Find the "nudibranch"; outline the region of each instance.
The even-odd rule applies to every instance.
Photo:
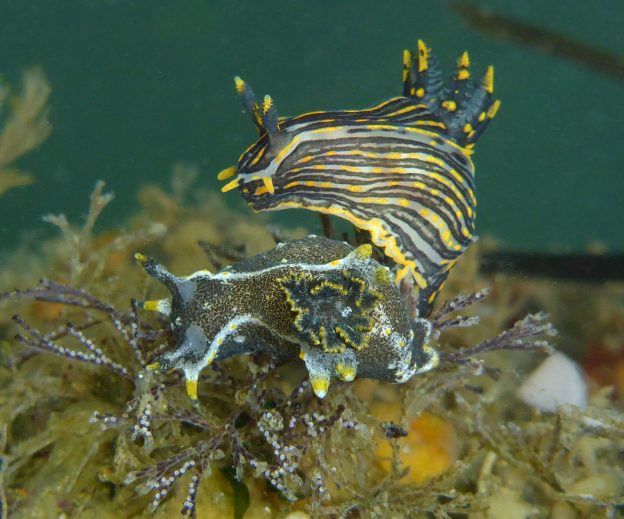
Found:
[[[493,99],[494,69],[490,65],[478,85],[471,80],[469,55],[466,51],[459,57],[455,74],[447,86],[443,84],[437,62],[423,42],[419,39],[417,52],[403,51],[403,96],[392,98],[368,109],[356,110],[312,112],[290,118],[279,118],[273,100],[267,95],[259,105],[251,88],[240,78],[235,78],[235,86],[260,135],[259,139],[242,154],[237,165],[222,171],[217,177],[222,180],[237,176],[222,188],[224,192],[238,187],[249,205],[256,211],[302,208],[340,217],[369,232],[373,243],[398,265],[397,282],[410,273],[419,289],[418,307],[421,318],[428,316],[449,271],[473,238],[476,205],[472,153],[475,143],[499,108],[501,102]]]
[[[363,245],[355,249],[346,243],[309,235],[303,239],[279,244],[268,252],[243,260],[216,273],[203,270],[185,277],[176,277],[154,260],[139,254],[134,255],[150,276],[166,286],[171,294],[170,298],[142,302],[141,307],[169,315],[177,346],[172,350],[158,355],[150,365],[151,369],[168,370],[177,368],[183,371],[189,396],[196,401],[199,373],[213,362],[237,355],[264,351],[279,362],[299,357],[304,361],[314,393],[321,399],[326,395],[332,376],[350,382],[357,376],[399,383],[409,380],[413,375],[430,370],[438,364],[438,354],[429,344],[431,325],[426,319],[413,319],[402,301],[391,271],[371,258],[371,245]]]

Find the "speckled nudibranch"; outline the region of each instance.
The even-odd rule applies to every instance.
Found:
[[[315,394],[322,399],[326,395],[332,376],[348,382],[359,376],[399,383],[409,380],[413,375],[430,370],[438,364],[438,354],[428,344],[431,332],[431,324],[423,319],[412,319],[400,296],[391,271],[371,258],[371,245],[363,245],[355,249],[346,243],[309,235],[303,239],[279,244],[272,250],[244,260],[216,273],[200,271],[185,277],[174,276],[153,259],[137,254],[137,258],[149,275],[165,285],[171,293],[171,298],[143,302],[142,308],[158,311],[169,316],[176,341],[175,349],[157,356],[150,367],[157,369],[180,369],[184,372],[189,396],[197,400],[197,382],[201,370],[213,362],[237,355],[262,351],[282,362],[299,356],[304,362]]]
[[[436,61],[424,43],[419,40],[417,52],[403,51],[403,96],[395,97],[364,110],[319,111],[288,118],[279,118],[273,101],[268,95],[260,105],[251,89],[241,78],[235,78],[236,88],[259,133],[259,139],[240,156],[238,164],[218,174],[220,181],[237,176],[222,188],[224,192],[238,187],[246,201],[255,211],[303,208],[344,218],[359,228],[370,232],[372,242],[398,265],[397,282],[409,273],[419,288],[419,316],[427,317],[448,273],[464,250],[473,241],[476,204],[474,189],[474,168],[471,158],[474,145],[498,110],[500,102],[494,99],[494,69],[490,65],[478,85],[471,82],[470,61],[467,51],[460,55],[452,81],[445,85]]]

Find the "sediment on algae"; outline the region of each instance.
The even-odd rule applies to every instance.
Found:
[[[137,249],[157,257],[180,275],[269,249],[275,241],[262,220],[229,212],[215,196],[203,193],[188,207],[182,204],[192,173],[179,167],[171,190],[148,186],[139,193],[140,211],[119,230],[94,233],[93,226],[98,213],[114,202],[100,183],[93,192],[87,222],[80,228],[58,215],[45,218],[60,229],[60,236],[42,244],[37,252],[16,252],[1,277],[4,292],[0,317],[2,340],[0,376],[1,488],[11,517],[143,517],[170,517],[182,513],[206,517],[285,517],[298,510],[315,517],[519,517],[531,513],[541,516],[598,517],[621,510],[624,474],[618,460],[624,446],[622,402],[607,397],[606,390],[597,391],[587,409],[564,409],[554,414],[539,414],[513,400],[513,391],[544,354],[524,351],[529,346],[544,347],[541,335],[529,340],[528,330],[548,331],[539,317],[488,343],[530,313],[545,308],[556,314],[561,300],[570,297],[563,288],[505,278],[483,279],[477,273],[479,247],[470,249],[452,274],[439,304],[492,285],[493,293],[458,312],[438,317],[439,345],[444,360],[439,368],[398,386],[369,380],[335,384],[322,402],[312,394],[298,361],[277,368],[267,356],[236,357],[204,370],[199,381],[199,406],[190,405],[180,373],[157,375],[144,369],[146,363],[171,341],[167,319],[138,312],[131,299],[152,299],[164,295],[130,259]],[[448,327],[457,316],[480,316],[480,324],[469,327]],[[615,323],[623,317],[614,287],[609,308]],[[608,335],[613,329],[599,319],[595,324],[596,334]],[[305,235],[305,230],[285,231],[286,239]],[[561,330],[563,339],[575,330]]]

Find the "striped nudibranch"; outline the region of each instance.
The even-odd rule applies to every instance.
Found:
[[[467,51],[459,57],[455,74],[448,85],[443,84],[437,62],[423,42],[419,40],[417,52],[405,51],[403,61],[403,96],[392,98],[368,109],[308,113],[290,118],[279,118],[274,102],[267,95],[260,106],[250,87],[238,77],[234,81],[245,110],[251,115],[260,135],[259,140],[242,154],[237,165],[221,172],[217,177],[222,180],[238,175],[221,189],[225,192],[238,187],[249,204],[255,211],[303,208],[344,218],[359,228],[370,232],[372,242],[398,265],[397,284],[408,273],[419,287],[418,307],[421,318],[428,315],[450,269],[473,239],[476,202],[474,190],[474,167],[470,157],[475,143],[499,108],[500,102],[493,99],[494,67],[489,66],[478,86],[470,80],[470,61]]]
[[[429,344],[432,326],[428,320],[412,317],[403,303],[391,271],[371,258],[371,244],[363,245],[355,249],[346,243],[315,236],[309,236],[303,239],[278,244],[274,249],[239,262],[216,273],[200,271],[185,277],[174,276],[154,260],[139,254],[134,255],[148,274],[168,288],[172,298],[142,302],[140,306],[169,316],[176,343],[175,349],[161,354],[150,363],[149,369],[180,369],[184,372],[188,395],[197,400],[197,383],[200,371],[214,361],[245,353],[264,352],[280,362],[301,357],[309,374],[312,389],[319,398],[325,397],[332,377],[351,382],[356,376],[400,383],[437,366],[438,354]]]

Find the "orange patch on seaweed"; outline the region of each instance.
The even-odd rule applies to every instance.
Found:
[[[53,302],[37,301],[36,299],[30,306],[30,315],[37,320],[48,321],[54,321],[60,318],[66,306],[64,304]]]
[[[409,467],[410,472],[400,481],[405,484],[422,483],[442,474],[452,466],[458,457],[458,444],[455,430],[450,423],[428,412],[424,412],[417,418],[410,422],[407,436],[391,441],[397,441],[399,446],[401,464]],[[375,452],[378,465],[388,474],[391,470],[392,448],[390,440],[383,438],[378,444]]]
[[[123,248],[106,251],[106,247],[121,235],[119,231],[114,230],[110,231],[106,231],[98,235],[94,241],[94,249],[102,252],[105,251],[107,255],[105,259],[104,268],[104,273],[108,275],[114,275],[123,272],[127,267],[133,265],[130,261],[131,255],[129,250]]]

